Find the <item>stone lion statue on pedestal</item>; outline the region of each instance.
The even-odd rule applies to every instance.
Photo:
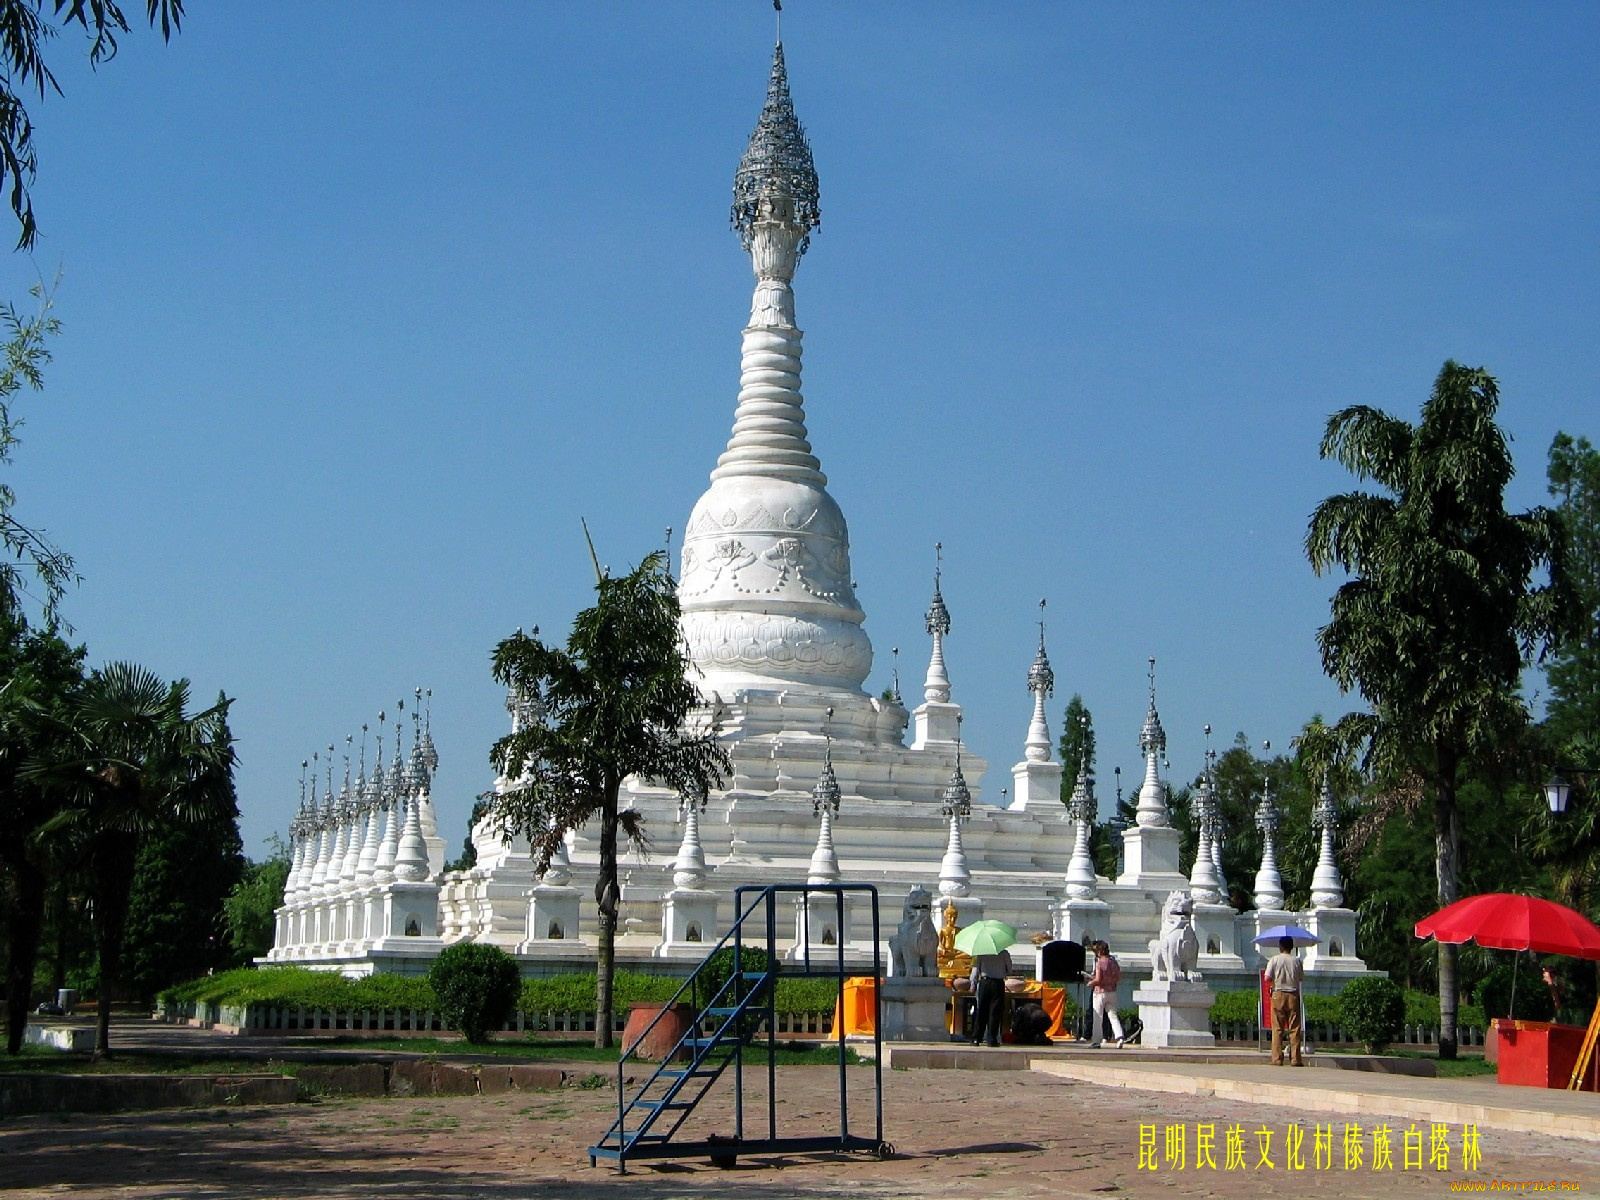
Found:
[[[896,931],[889,939],[891,976],[919,978],[938,976],[939,935],[931,919],[932,895],[919,884],[909,892],[905,901],[902,920]]]
[[[1162,931],[1159,937],[1148,942],[1153,983],[1164,978],[1171,981],[1181,978],[1187,981],[1200,981],[1202,977],[1198,970],[1199,942],[1192,924],[1193,898],[1187,890],[1178,890],[1169,894],[1164,906]]]

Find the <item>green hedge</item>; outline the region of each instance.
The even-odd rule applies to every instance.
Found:
[[[333,973],[286,966],[239,969],[203,977],[166,989],[159,997],[168,1008],[192,1003],[240,1006],[249,1004],[345,1010],[434,1010],[438,1005],[428,980],[381,973],[354,981]],[[595,975],[576,973],[522,980],[518,1007],[525,1012],[592,1012],[595,1002]],[[832,1012],[838,989],[834,981],[812,977],[779,979],[774,1004],[780,1013]],[[633,1002],[664,1002],[671,999],[681,985],[682,979],[623,970],[616,972],[613,987],[613,1012],[622,1016]]]
[[[176,1006],[192,1002],[231,1005],[261,1004],[324,1009],[433,1009],[437,1001],[426,979],[380,974],[352,981],[335,973],[312,971],[304,967],[241,968],[193,980],[162,991],[160,999],[167,1005]]]
[[[1210,1011],[1210,1020],[1216,1024],[1248,1024],[1256,1020],[1260,1002],[1258,992],[1245,990],[1219,992]],[[1436,1029],[1439,1022],[1438,996],[1408,989],[1404,994],[1405,1006],[1405,1024]],[[1304,1017],[1306,1024],[1343,1025],[1342,1005],[1338,996],[1306,995]],[[1461,1004],[1458,1009],[1458,1026],[1464,1028],[1487,1029],[1483,1008],[1474,1004]]]

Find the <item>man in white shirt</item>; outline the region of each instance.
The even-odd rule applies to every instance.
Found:
[[[975,1009],[970,1041],[975,1045],[982,1041],[991,1047],[999,1046],[1004,1008],[1005,981],[1013,967],[1009,952],[1002,950],[998,954],[974,956],[970,976],[970,980],[975,998]]]
[[[1271,1064],[1279,1067],[1284,1064],[1283,1044],[1284,1034],[1288,1036],[1290,1066],[1303,1067],[1300,1042],[1302,1025],[1301,992],[1304,976],[1304,966],[1294,954],[1294,940],[1283,936],[1279,941],[1279,953],[1269,960],[1265,973],[1271,992],[1272,1029]]]

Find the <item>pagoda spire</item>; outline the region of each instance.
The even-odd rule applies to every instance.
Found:
[[[1027,675],[1027,689],[1034,697],[1033,712],[1025,745],[1025,757],[1029,762],[1049,762],[1051,744],[1045,709],[1046,699],[1052,694],[1055,677],[1046,652],[1044,612],[1047,601],[1040,599],[1039,642],[1038,651]]]
[[[1169,825],[1167,803],[1167,789],[1159,774],[1159,760],[1164,757],[1167,746],[1167,739],[1156,707],[1155,658],[1148,659],[1149,705],[1139,740],[1140,749],[1146,758],[1146,776],[1140,791],[1136,813],[1136,823],[1142,827],[1165,827]]]
[[[820,485],[827,483],[808,441],[800,387],[802,334],[795,324],[792,281],[799,260],[809,245],[810,232],[820,224],[818,179],[805,133],[793,110],[781,42],[775,48],[765,104],[735,175],[730,220],[752,262],[756,280],[750,320],[744,334],[740,391],[732,435],[711,477],[767,476]]]
[[[925,616],[925,627],[932,640],[930,661],[924,685],[924,696],[927,701],[937,703],[949,703],[951,687],[943,655],[943,641],[952,628],[951,618],[941,593],[942,543],[936,543],[936,564],[932,600]]]

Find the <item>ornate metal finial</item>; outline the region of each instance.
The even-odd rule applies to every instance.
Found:
[[[1080,764],[1073,791],[1067,805],[1067,814],[1069,819],[1074,821],[1093,822],[1097,812],[1097,803],[1094,792],[1094,782],[1089,773],[1087,755]]]
[[[1325,778],[1319,799],[1313,807],[1312,822],[1314,827],[1337,830],[1337,805],[1330,782]]]
[[[1270,779],[1264,778],[1262,792],[1255,812],[1255,825],[1265,834],[1275,834],[1279,828],[1280,817],[1271,788]]]
[[[813,791],[813,816],[820,816],[825,810],[836,816],[840,810],[841,800],[841,790],[838,784],[831,759],[831,736],[830,727],[834,709],[830,706],[826,710],[824,727],[825,745],[824,764],[817,783]]]
[[[690,782],[680,793],[680,810],[686,812],[691,809],[703,814],[708,807],[709,797],[707,789],[694,781]]]
[[[1054,674],[1048,659],[1045,646],[1045,624],[1043,617],[1046,601],[1041,599],[1040,604],[1041,618],[1039,622],[1040,632],[1039,648],[1028,674],[1028,690],[1037,695],[1047,697],[1053,692]]]
[[[424,691],[425,701],[422,736],[422,746],[423,766],[431,778],[438,768],[439,757],[431,735],[431,688]]]
[[[730,223],[739,233],[745,250],[751,250],[754,226],[767,220],[792,227],[801,233],[796,256],[803,254],[809,245],[809,233],[820,224],[819,184],[809,143],[794,110],[789,90],[781,40],[775,47],[766,101],[735,176]]]
[[[964,715],[957,715],[956,762],[949,783],[943,791],[942,815],[964,820],[971,816],[972,805],[971,794],[963,775],[961,766],[962,746],[960,730]]]
[[[903,704],[898,667],[899,647],[891,647],[892,662],[891,693],[891,700],[896,704]]]
[[[947,636],[951,629],[951,619],[942,597],[941,588],[942,564],[942,542],[936,544],[936,566],[932,601],[925,617],[925,623],[927,634],[942,637]]]
[[[1147,756],[1156,753],[1164,754],[1167,744],[1167,739],[1156,708],[1155,667],[1156,659],[1152,657],[1148,659],[1149,701],[1149,708],[1141,731],[1139,743],[1141,752]]]

